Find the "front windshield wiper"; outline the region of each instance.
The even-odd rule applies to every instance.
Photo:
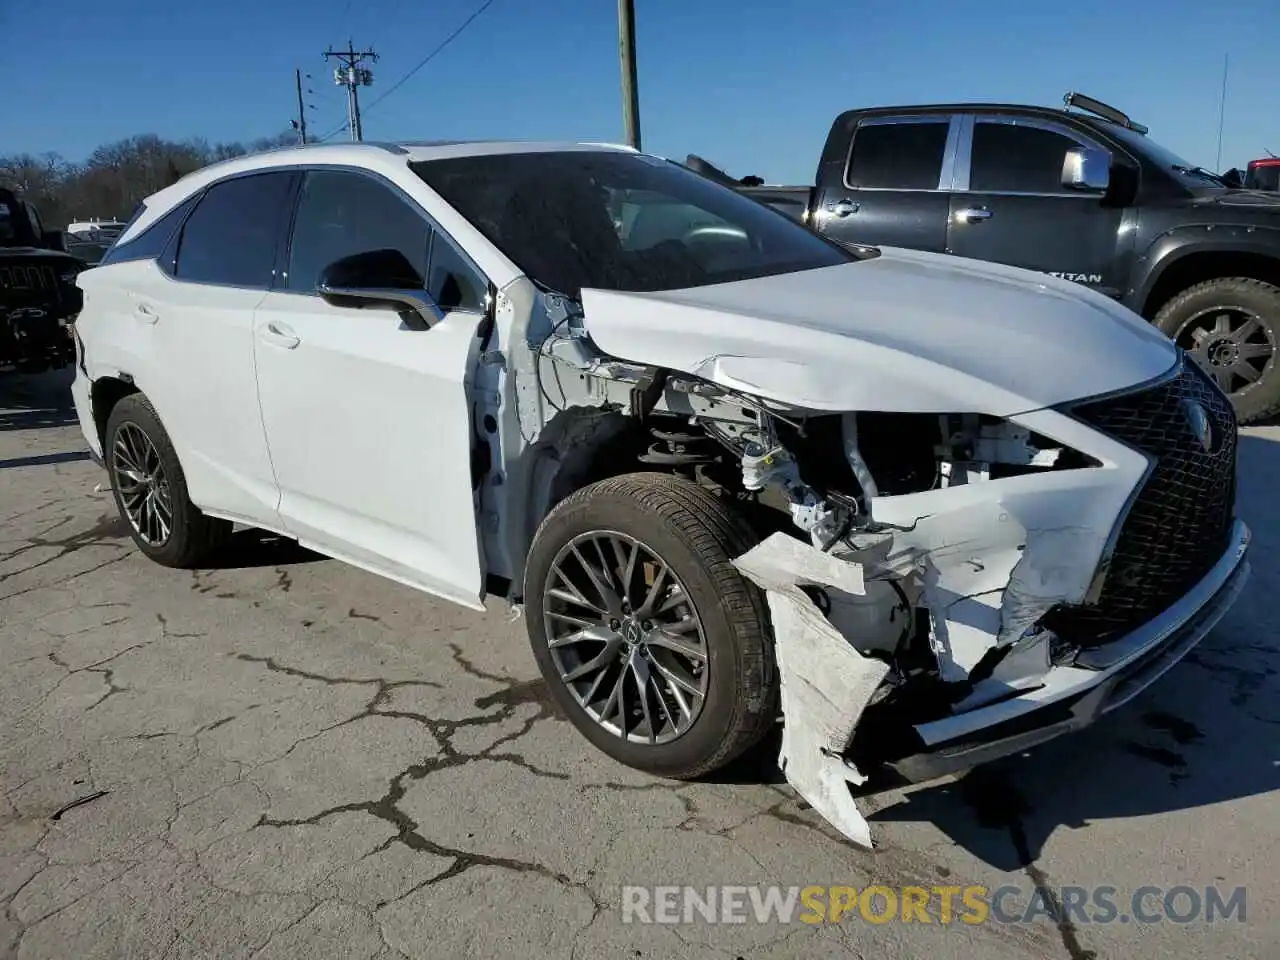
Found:
[[[1221,186],[1227,186],[1226,181],[1220,176],[1199,166],[1188,166],[1180,164],[1173,164],[1172,169],[1178,172],[1199,176]]]

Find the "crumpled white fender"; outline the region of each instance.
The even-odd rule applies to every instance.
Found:
[[[848,786],[866,780],[842,755],[865,707],[887,672],[889,665],[860,654],[827,620],[800,587],[807,584],[864,596],[865,592],[862,565],[833,557],[785,534],[776,533],[732,562],[744,575],[765,590],[773,623],[776,657],[780,674],[784,731],[779,763],[789,783],[812,807],[848,838],[866,847],[872,847],[869,826],[857,808]]]

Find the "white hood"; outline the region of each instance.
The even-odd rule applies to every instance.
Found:
[[[1165,373],[1177,359],[1173,343],[1131,311],[1100,294],[1046,275],[985,262],[885,247],[880,257],[858,263],[731,283],[656,293],[625,293],[588,289],[581,292],[587,332],[602,351],[622,359],[689,373],[766,398],[816,411],[979,412],[1007,416],[1132,386]]]

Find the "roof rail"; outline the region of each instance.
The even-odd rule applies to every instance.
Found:
[[[1141,135],[1148,134],[1148,128],[1131,120],[1127,115],[1115,108],[1103,102],[1089,96],[1075,92],[1069,92],[1064,97],[1064,104],[1067,109],[1075,108],[1118,124]]]

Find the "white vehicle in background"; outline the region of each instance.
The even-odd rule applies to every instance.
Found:
[[[128,224],[113,220],[92,219],[87,221],[78,221],[69,224],[65,231],[69,239],[79,242],[90,243],[112,243],[123,231]]]
[[[88,446],[103,460],[139,550],[164,565],[188,566],[211,554],[238,523],[278,532],[326,554],[478,610],[489,592],[523,603],[534,655],[556,701],[586,738],[620,762],[669,777],[695,777],[730,761],[784,717],[782,764],[795,789],[851,838],[871,842],[847,786],[885,767],[919,780],[1028,747],[1120,706],[1184,655],[1226,611],[1246,579],[1248,531],[1234,516],[1236,425],[1228,399],[1166,338],[1124,307],[1069,282],[997,265],[900,250],[840,247],[756,202],[670,162],[610,145],[477,144],[317,145],[211,165],[150,198],[98,268],[83,274],[75,401]]]

